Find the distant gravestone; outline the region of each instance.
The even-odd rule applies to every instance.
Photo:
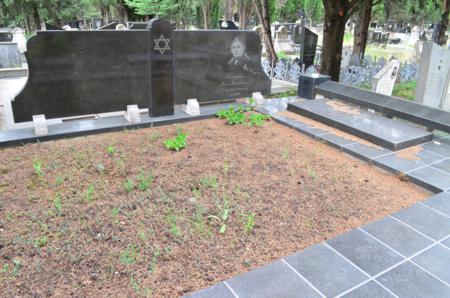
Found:
[[[352,51],[353,47],[351,46],[344,46],[342,47],[341,64],[341,68],[345,68],[349,66],[350,60],[352,55]]]
[[[450,51],[444,47],[440,46],[433,42],[423,42],[423,48],[421,57],[421,61],[418,80],[417,79],[416,97],[416,101],[425,105],[436,108],[443,108],[447,107],[447,111],[450,111],[449,106],[448,89],[450,77]]]
[[[115,30],[117,23],[118,22],[112,22],[108,24],[98,28],[97,30]]]
[[[373,77],[372,84],[372,91],[382,94],[390,96],[392,95],[393,88],[399,72],[400,64],[400,60],[393,59],[388,63]]]
[[[419,41],[420,37],[420,31],[421,31],[420,27],[416,26],[414,26],[411,31],[411,34],[408,41],[408,44],[413,45],[414,45]]]
[[[0,42],[12,42],[13,40],[13,34],[8,30],[4,30],[6,31],[0,31]]]
[[[314,61],[317,47],[318,39],[318,35],[313,32],[307,28],[303,26],[294,26],[294,32],[298,32],[298,38],[296,38],[300,45],[300,65],[305,67],[307,70],[310,66],[314,65]]]
[[[288,32],[287,27],[283,26],[279,26],[275,34],[276,36],[274,44],[275,51],[278,52],[291,53],[294,51],[291,40],[288,37]]]
[[[21,67],[20,53],[18,47],[17,43],[11,42],[0,42],[0,69],[9,68],[16,68]]]
[[[54,30],[58,31],[60,30],[64,30],[63,28],[56,26],[53,25],[48,23],[44,23],[43,31],[44,30]]]
[[[15,28],[13,31],[13,42],[16,42],[18,46],[20,53],[22,53],[26,52],[26,38],[24,32],[21,28]]]
[[[127,22],[127,28],[130,30],[136,30],[143,29],[147,29],[148,23],[149,22]]]
[[[220,20],[219,23],[219,28],[222,30],[237,30],[240,28],[231,20]]]

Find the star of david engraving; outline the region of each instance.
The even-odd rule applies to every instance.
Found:
[[[166,50],[170,50],[169,44],[170,40],[171,39],[166,39],[162,33],[158,39],[154,39],[155,45],[154,50],[159,51],[163,55]],[[163,43],[163,47],[161,47],[161,42]]]

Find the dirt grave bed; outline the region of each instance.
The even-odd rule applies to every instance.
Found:
[[[4,296],[30,296],[123,297],[136,296],[177,297],[208,286],[290,254],[401,209],[427,197],[429,193],[365,163],[351,158],[328,146],[271,121],[262,127],[228,126],[222,120],[212,119],[181,124],[183,131],[188,133],[187,148],[179,152],[168,151],[162,141],[175,135],[176,125],[95,135],[0,150],[0,293]]]

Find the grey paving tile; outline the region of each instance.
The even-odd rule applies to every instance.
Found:
[[[392,214],[392,216],[409,225],[415,229],[436,240],[440,240],[450,234],[450,219],[426,207],[419,204],[416,204],[411,206],[396,213]]]
[[[379,158],[373,159],[373,163],[378,166],[395,172],[407,172],[424,166],[424,164],[423,164],[417,160],[412,160],[404,159],[399,157],[394,153],[392,153],[385,156],[383,156]]]
[[[442,192],[438,194],[433,196],[422,202],[424,204],[448,216],[450,216],[450,193],[444,192]]]
[[[432,241],[390,217],[385,217],[385,218],[362,227],[362,229],[369,233],[378,239],[402,254],[407,257],[408,257],[418,252],[431,245],[434,242]]]
[[[212,297],[219,298],[236,298],[233,294],[226,286],[223,282],[222,282],[212,286],[195,292],[185,296],[183,297],[190,298],[208,298]]]
[[[441,242],[441,244],[449,248],[450,250],[450,236],[449,238]]]
[[[344,147],[343,151],[358,157],[364,160],[369,161],[372,159],[379,157],[386,154],[390,153],[391,151],[386,149],[374,146],[371,146],[359,143],[355,143]]]
[[[450,249],[440,245],[436,245],[417,256],[411,260],[416,263],[422,267],[442,280],[450,284]]]
[[[421,269],[409,262],[405,262],[399,266],[378,277],[377,280],[395,294],[400,297],[410,298],[415,297],[421,297],[446,298],[450,297],[450,288]]]
[[[276,261],[272,263],[233,278],[227,281],[227,282],[239,297],[301,297],[319,297],[321,296],[311,287],[307,283],[282,261]]]
[[[450,174],[450,159],[446,159],[446,160],[441,161],[432,165],[432,167],[437,168]]]
[[[402,261],[404,258],[399,255],[395,252],[359,230],[357,229],[327,241],[327,243],[352,262],[369,274],[373,276],[390,267]]]
[[[350,298],[361,298],[374,297],[383,298],[396,297],[392,295],[381,286],[372,280],[371,282],[367,283],[362,286],[343,296],[341,297]]]
[[[408,176],[416,183],[422,186],[432,190],[440,191],[444,191],[450,188],[450,174],[446,174],[446,173],[436,169],[429,166],[425,166],[427,167],[417,169],[407,173],[407,177]]]
[[[355,143],[355,141],[343,138],[344,137],[337,136],[331,133],[327,133],[329,134],[326,134],[318,136],[318,140],[322,140],[334,147],[340,149],[344,146],[354,143]]]
[[[293,255],[286,257],[285,260],[326,296],[332,296],[337,295],[351,288],[368,279],[368,277],[361,272],[347,261],[325,245],[323,244],[317,244]]]
[[[445,157],[450,157],[450,143],[445,139],[443,140],[437,140],[421,145],[423,149],[427,150],[442,156]]]

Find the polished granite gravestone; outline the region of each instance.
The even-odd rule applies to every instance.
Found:
[[[187,99],[194,98],[198,99],[199,103],[229,99],[247,97],[251,96],[253,92],[260,92],[265,95],[270,93],[271,81],[262,68],[261,63],[261,42],[257,33],[252,31],[236,30],[219,31],[215,30],[201,30],[195,31],[175,30],[174,34],[175,40],[175,103],[180,104],[185,104]]]
[[[328,81],[321,84],[316,87],[316,92],[330,98],[334,98],[354,104],[363,107],[369,108],[384,114],[389,117],[396,117],[434,129],[440,130],[446,132],[450,132],[450,113],[445,111],[393,97],[380,94],[331,81]]]
[[[29,41],[27,57],[30,73],[27,85],[12,104],[15,122],[30,121],[33,115],[45,114],[47,119],[125,110],[127,105],[136,104],[141,108],[150,108],[150,113],[157,108],[151,104],[156,100],[161,100],[157,105],[165,104],[164,110],[173,103],[169,97],[164,96],[174,90],[175,104],[185,104],[188,99],[195,98],[201,103],[220,101],[251,96],[253,92],[270,93],[271,80],[263,70],[261,64],[261,43],[258,35],[254,31],[213,30],[183,31],[174,31],[172,41],[168,41],[164,35],[152,36],[151,29],[144,30],[40,31]],[[152,73],[167,71],[172,64],[174,68],[173,83],[150,81]],[[161,56],[168,46],[172,55],[164,58],[164,68],[151,66],[155,63],[152,58],[158,51]],[[152,94],[152,86],[165,88],[165,93]],[[154,50],[155,40],[158,40],[158,49]]]
[[[45,30],[52,31],[62,31],[65,30],[60,27],[47,23],[45,23]]]
[[[433,137],[433,134],[423,129],[416,128],[372,113],[363,111],[354,106],[349,105],[338,101],[325,99],[318,99],[301,102],[296,102],[288,104],[288,110],[326,124],[364,139],[388,149],[393,150],[398,150],[430,141]]]
[[[307,28],[300,25],[294,26],[294,43],[300,44],[300,65],[305,65],[305,69],[309,68],[310,66],[314,65],[314,60],[316,52],[317,45],[318,39],[318,35],[313,32]]]
[[[47,119],[88,114],[125,110],[127,105],[136,104],[142,108],[148,107],[150,88],[149,48],[150,46],[148,30],[138,31],[103,31],[40,31],[28,41],[28,50],[26,54],[29,68],[29,77],[25,87],[12,103],[15,122],[31,121],[33,115],[45,114]]]
[[[150,30],[150,43],[151,41],[150,56],[150,108],[149,112],[151,117],[156,117],[161,116],[172,115],[174,111],[174,87],[173,76],[174,72],[173,53],[173,31],[171,23],[169,21],[162,19],[154,19],[149,22],[148,26]]]

